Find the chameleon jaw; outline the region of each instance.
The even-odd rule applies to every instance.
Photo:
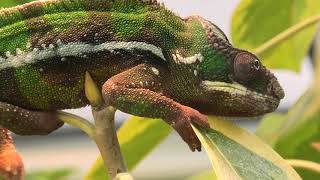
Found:
[[[263,98],[268,99],[275,102],[279,102],[280,100],[274,97],[256,92],[248,89],[240,84],[236,83],[229,83],[221,82],[215,81],[217,82],[209,81],[203,81],[203,84],[210,89],[227,92],[232,93],[237,93],[241,95],[252,95],[258,98]]]
[[[213,115],[223,116],[238,117],[255,117],[260,116],[267,113],[272,112],[277,108],[281,100],[272,96],[255,92],[237,83],[214,82],[212,81],[203,81],[202,84],[208,94],[208,101],[212,103],[213,108],[218,108],[223,106],[223,107],[231,110],[226,114],[218,114],[220,113],[215,111]]]

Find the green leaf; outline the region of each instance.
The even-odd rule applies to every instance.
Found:
[[[320,154],[318,150],[314,147],[314,143],[320,142],[320,99],[319,88],[314,87],[309,89],[290,110],[286,116],[269,116],[264,119],[261,126],[258,130],[257,134],[262,138],[268,143],[272,145],[275,150],[283,157],[287,159],[299,159],[312,161],[320,164]],[[299,169],[298,172],[303,179],[307,180],[320,179],[320,174],[307,170],[303,170]],[[278,127],[268,133],[267,128],[274,125]],[[267,134],[271,134],[273,131],[277,132],[272,138]],[[279,120],[278,124],[275,122]]]
[[[131,170],[159,144],[170,134],[171,128],[163,120],[157,119],[152,119],[137,117],[133,117],[125,123],[118,131],[118,136],[121,148],[122,153],[126,162],[128,169]],[[87,180],[108,179],[104,165],[102,159],[99,157],[88,174],[86,178]]]
[[[128,173],[121,173],[117,174],[117,176],[115,178],[115,180],[133,180],[133,177]]]
[[[204,172],[198,175],[194,176],[191,177],[186,180],[218,180],[214,172],[215,171],[207,171],[205,172]]]
[[[251,51],[258,47],[290,27],[316,14],[320,14],[320,1],[310,0],[300,0],[296,1],[290,0],[273,1],[267,0],[242,0],[234,12],[232,20],[232,39],[236,47],[243,48]],[[303,60],[310,46],[316,31],[316,26],[314,25],[298,33],[262,54],[261,58],[265,65],[272,68],[290,69],[291,70],[298,71]]]
[[[10,7],[23,4],[29,2],[34,1],[32,0],[1,0],[0,7]]]
[[[38,171],[28,174],[27,173],[26,180],[65,180],[70,179],[67,177],[71,176],[74,171],[71,169],[55,169],[57,170],[52,170]]]
[[[269,144],[271,145],[279,135],[280,133],[284,131],[279,129],[281,129],[281,125],[285,119],[285,115],[283,114],[272,113],[264,117],[263,121],[260,122],[258,129],[257,127],[256,135],[260,137]]]
[[[292,180],[301,179],[297,173],[276,153],[271,148],[254,135],[250,134],[244,130],[228,121],[219,119],[214,117],[210,117],[209,120],[212,129],[197,129],[195,128],[197,135],[204,146],[209,156],[215,172],[218,178],[222,180],[239,179],[257,179],[261,180],[266,179]]]

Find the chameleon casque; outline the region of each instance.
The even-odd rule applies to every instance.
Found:
[[[13,146],[8,130],[21,135],[45,135],[64,125],[54,114],[58,110],[83,107],[89,104],[84,91],[84,72],[89,72],[101,90],[106,103],[124,112],[142,117],[162,118],[176,130],[193,151],[201,149],[201,145],[191,127],[190,122],[202,127],[209,127],[205,114],[234,117],[253,117],[274,111],[283,97],[284,93],[275,76],[262,65],[258,57],[247,51],[235,48],[231,45],[226,36],[217,26],[197,15],[182,19],[155,1],[131,0],[44,0],[6,9],[0,10],[0,153],[0,174],[10,178],[22,172],[22,163]]]

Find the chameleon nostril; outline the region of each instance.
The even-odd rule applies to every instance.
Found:
[[[276,96],[280,99],[283,99],[285,95],[284,91],[281,86],[277,86],[279,87],[275,87],[274,92]]]
[[[272,84],[272,92],[279,100],[284,98],[285,94],[283,89],[278,82],[276,82]]]
[[[276,95],[276,98],[280,99],[279,100],[284,98],[285,94],[283,89],[278,81],[275,77],[273,77],[268,85],[268,92],[272,93],[275,97]]]

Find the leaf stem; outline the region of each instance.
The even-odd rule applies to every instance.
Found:
[[[300,168],[309,170],[314,171],[320,173],[320,164],[318,163],[313,162],[304,160],[290,159],[287,160],[288,164],[295,168]]]
[[[280,43],[286,40],[295,34],[315,24],[320,21],[320,15],[316,15],[316,16],[309,17],[309,18],[291,27],[273,38],[263,44],[254,50],[255,54],[259,56],[261,55],[268,50],[274,47]]]
[[[60,120],[76,128],[78,128],[85,132],[90,138],[93,138],[94,136],[94,125],[87,120],[83,118],[66,112],[60,111],[58,111],[57,115]]]

